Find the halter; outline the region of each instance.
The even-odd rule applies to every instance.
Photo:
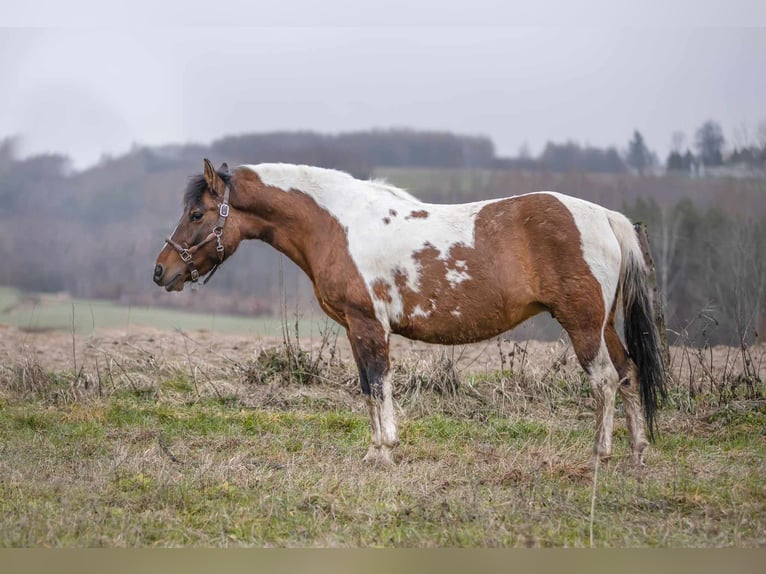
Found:
[[[201,284],[205,286],[212,277],[224,260],[224,246],[221,240],[224,226],[229,213],[229,201],[230,187],[228,183],[225,188],[223,200],[219,207],[219,216],[216,224],[212,231],[202,240],[189,248],[185,248],[171,238],[167,237],[166,242],[177,251],[182,261],[189,267],[191,278],[191,287],[193,291],[198,287],[199,273],[193,260],[193,255],[205,245],[215,239],[218,261],[208,273]]]

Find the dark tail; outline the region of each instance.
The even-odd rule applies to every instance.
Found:
[[[636,366],[641,398],[650,439],[654,440],[656,425],[655,416],[661,401],[667,397],[666,385],[667,371],[663,349],[654,314],[653,290],[649,273],[649,269],[644,257],[636,231],[627,219],[621,217],[609,218],[622,249],[623,261],[620,280],[622,307],[624,318],[624,332],[628,353]]]
[[[655,422],[655,415],[661,400],[667,397],[666,384],[666,368],[663,351],[658,330],[655,321],[653,298],[648,269],[640,251],[629,249],[622,281],[623,312],[624,316],[624,331],[628,352],[637,367],[640,391],[650,439],[654,440]]]

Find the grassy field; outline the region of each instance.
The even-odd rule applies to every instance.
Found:
[[[674,349],[677,382],[660,417],[660,437],[648,455],[645,470],[628,466],[625,422],[618,408],[614,458],[599,468],[591,523],[593,474],[588,464],[595,423],[587,385],[568,354],[541,350],[525,364],[519,344],[506,351],[502,369],[458,369],[451,355],[427,351],[395,358],[395,385],[402,440],[395,469],[378,469],[361,463],[369,439],[368,419],[349,358],[336,342],[242,349],[250,338],[199,333],[164,335],[154,330],[111,336],[95,333],[79,339],[76,353],[67,348],[67,334],[26,333],[7,326],[1,336],[25,341],[5,353],[0,375],[0,546],[294,546],[643,547],[763,546],[766,542],[766,406],[763,385],[736,384],[734,361],[697,367],[686,350]],[[705,368],[729,388],[705,383]]]
[[[239,317],[228,315],[195,312],[149,307],[125,306],[110,301],[74,299],[64,296],[39,294],[35,295],[24,295],[12,288],[0,287],[0,324],[12,325],[28,330],[60,329],[70,331],[74,329],[77,334],[89,335],[97,329],[108,329],[113,328],[128,329],[132,326],[146,326],[167,329],[179,329],[184,331],[207,330],[212,332],[237,333],[254,335],[277,336],[282,333],[282,321],[271,317]],[[303,320],[300,325],[306,333],[316,328],[315,321]]]

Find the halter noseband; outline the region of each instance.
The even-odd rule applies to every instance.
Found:
[[[199,273],[193,260],[193,255],[206,244],[215,239],[218,261],[209,272],[202,282],[203,286],[207,284],[224,260],[224,246],[221,240],[224,226],[229,213],[229,205],[230,185],[226,184],[223,200],[219,207],[219,216],[216,224],[212,231],[202,240],[198,243],[186,249],[170,237],[166,238],[166,243],[175,249],[178,253],[181,259],[189,268],[191,277],[192,289],[196,289],[198,285]]]

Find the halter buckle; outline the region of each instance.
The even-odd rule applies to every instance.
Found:
[[[192,268],[190,273],[192,282],[196,282],[197,281],[199,277],[199,273],[197,269],[196,268]]]
[[[178,253],[180,257],[183,262],[188,263],[192,258],[192,254],[187,250],[189,249],[184,249]]]
[[[219,215],[222,217],[228,217],[229,213],[229,205],[225,203],[224,203],[220,205],[219,210]]]

